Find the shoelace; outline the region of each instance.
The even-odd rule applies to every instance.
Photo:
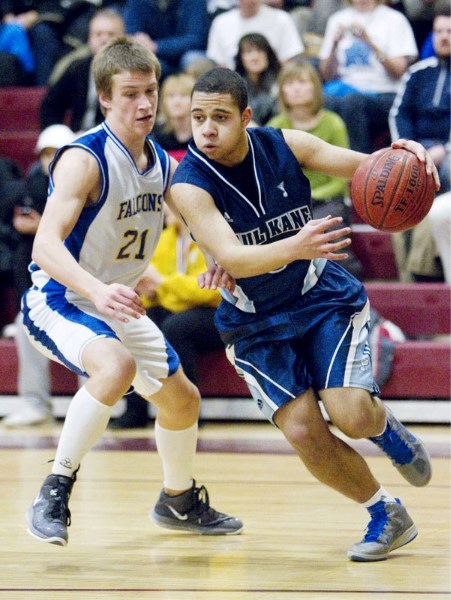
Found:
[[[77,479],[77,473],[80,469],[80,465],[72,475],[68,484],[61,482],[57,475],[57,484],[50,489],[52,490],[56,490],[56,494],[52,494],[49,490],[49,513],[52,518],[65,522],[67,526],[71,526],[71,514],[68,503],[73,486]]]
[[[410,463],[412,460],[414,455],[412,450],[402,438],[398,433],[398,428],[392,430],[389,435],[390,442],[396,453],[396,459],[392,458],[392,462],[402,465]]]
[[[71,523],[71,514],[68,505],[69,498],[72,485],[68,486],[58,480],[58,483],[52,487],[48,494],[49,506],[49,513],[52,519],[60,520],[69,526]]]
[[[210,510],[209,495],[207,490],[203,484],[201,487],[195,487],[193,491],[194,499],[194,506],[195,510],[198,515],[204,514]]]
[[[371,519],[368,525],[364,538],[366,542],[373,541],[377,541],[383,531],[385,525],[388,519],[388,516],[383,503],[381,507],[371,512]]]

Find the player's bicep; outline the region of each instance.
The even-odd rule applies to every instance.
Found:
[[[341,177],[347,179],[351,179],[357,167],[366,157],[366,155],[349,149],[333,145],[317,137],[306,132],[291,130],[283,130],[283,136],[295,156],[302,167],[321,172],[331,176]]]
[[[231,228],[217,208],[210,194],[199,188],[189,184],[174,184],[171,189],[171,195],[175,206],[188,226],[193,237],[200,246],[220,263],[223,252],[231,245],[238,245],[239,241]]]
[[[99,170],[96,160],[86,152],[80,149],[70,149],[62,155],[55,167],[53,175],[53,189],[47,200],[45,209],[39,227],[41,235],[44,231],[47,236],[55,235],[62,240],[71,232],[83,208],[93,195],[98,193],[99,185]]]

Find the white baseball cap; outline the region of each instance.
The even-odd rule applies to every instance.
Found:
[[[41,132],[38,138],[35,151],[38,154],[46,148],[51,148],[58,149],[67,144],[72,142],[76,138],[76,134],[67,126],[62,124],[55,124],[48,127]]]

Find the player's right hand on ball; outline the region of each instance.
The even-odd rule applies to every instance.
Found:
[[[334,217],[330,216],[319,219],[311,219],[292,239],[297,243],[298,259],[304,259],[311,260],[315,258],[323,258],[336,261],[344,260],[348,258],[348,254],[340,251],[351,245],[351,239],[348,237],[352,230],[348,227],[340,227],[342,221],[342,217]],[[339,228],[331,230],[334,226]]]
[[[146,314],[146,312],[142,304],[141,299],[135,290],[127,286],[120,284],[111,284],[104,287],[96,298],[95,303],[96,307],[101,313],[112,317],[122,322],[127,323],[130,317],[137,319]]]

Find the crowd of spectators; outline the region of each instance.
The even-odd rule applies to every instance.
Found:
[[[247,83],[254,125],[302,129],[338,145],[369,153],[402,136],[419,141],[429,148],[442,176],[442,196],[438,198],[428,219],[417,228],[394,241],[401,280],[451,280],[450,265],[451,216],[450,185],[450,6],[444,0],[217,0],[3,0],[0,9],[0,86],[43,86],[47,88],[40,109],[40,130],[66,125],[77,134],[103,121],[90,68],[94,56],[111,38],[125,33],[134,36],[154,51],[162,66],[159,115],[152,137],[179,160],[183,155],[191,136],[189,107],[192,85],[201,73],[219,64],[236,70]],[[330,212],[341,215],[348,224],[351,217],[347,182],[306,172],[312,187],[314,218]],[[14,224],[14,210],[7,212],[4,201],[0,211],[0,277],[4,284],[11,280],[19,236]],[[0,190],[8,190],[15,178],[30,182],[37,169],[21,174],[5,155],[0,171]],[[352,252],[346,267],[361,279],[362,267]],[[420,256],[423,267],[415,265],[412,256]],[[24,217],[28,223],[35,213],[29,211]],[[309,37],[314,35],[316,47],[312,50]],[[427,267],[424,257],[431,256]]]

